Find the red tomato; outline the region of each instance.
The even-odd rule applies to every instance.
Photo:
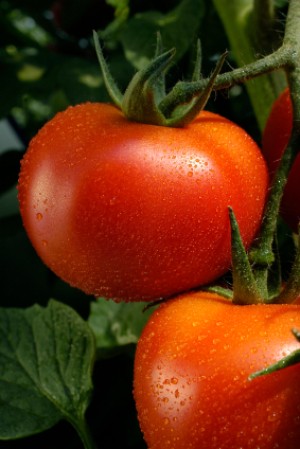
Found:
[[[149,449],[296,449],[300,447],[300,364],[248,381],[249,375],[272,364],[298,348],[299,344],[291,332],[292,327],[300,328],[300,305],[262,305],[236,306],[216,295],[198,292],[167,301],[155,311],[144,329],[137,347],[134,375],[134,392],[140,425]]]
[[[118,300],[147,300],[176,293],[212,281],[226,271],[230,265],[230,229],[227,206],[233,207],[239,222],[245,245],[249,246],[260,224],[268,183],[266,165],[257,146],[244,131],[224,118],[208,112],[202,112],[192,124],[184,128],[169,128],[142,124],[128,121],[119,110],[110,105],[88,103],[69,108],[47,123],[32,141],[22,163],[18,189],[21,213],[25,227],[33,245],[44,262],[61,278],[88,293]]]
[[[293,116],[291,99],[290,98],[289,89],[285,89],[279,97],[274,103],[264,131],[262,144],[264,153],[272,176],[275,173],[282,155],[288,143],[292,128],[292,116]],[[285,188],[281,206],[281,213],[283,217],[293,230],[297,233],[300,219],[300,155],[298,155],[290,172],[287,184]]]

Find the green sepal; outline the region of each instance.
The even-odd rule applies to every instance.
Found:
[[[249,380],[252,380],[256,378],[261,376],[270,374],[283,369],[294,365],[299,363],[300,361],[300,349],[296,350],[284,357],[282,359],[266,368],[253,373],[249,376]],[[297,340],[300,341],[300,333],[297,329],[292,329],[291,331]]]
[[[263,303],[263,301],[252,272],[251,266],[244,246],[242,240],[236,218],[231,207],[229,207],[229,214],[231,229],[231,241],[232,263],[233,291],[233,303],[242,305]]]
[[[128,86],[124,94],[122,102],[122,110],[125,116],[130,120],[144,123],[160,125],[166,125],[166,120],[160,109],[159,111],[158,103],[161,99],[161,82],[156,80],[161,80],[161,77],[170,66],[175,54],[175,49],[172,49],[159,55],[146,67],[135,74]]]
[[[176,113],[177,109],[174,110],[172,118],[167,120],[168,126],[182,127],[193,121],[199,113],[205,107],[213,89],[214,83],[217,76],[219,74],[227,55],[227,52],[222,55],[217,64],[203,92],[195,97],[185,109],[184,114],[182,111],[182,107],[180,107],[180,114]]]
[[[96,53],[101,70],[104,82],[106,88],[108,93],[116,106],[121,110],[123,96],[117,85],[114,80],[110,73],[109,69],[107,65],[100,45],[98,36],[97,32],[93,30],[93,37]]]
[[[193,90],[194,94],[189,96],[189,101],[186,100],[186,91],[189,95],[190,88],[195,89],[195,85],[202,78],[201,71],[201,47],[199,40],[197,44],[195,65],[192,76],[191,82],[178,83],[173,87],[174,94],[179,89],[180,95],[175,107],[171,110],[164,110],[164,102],[167,97],[165,86],[165,75],[167,71],[171,66],[175,55],[175,48],[162,53],[162,43],[160,33],[157,34],[156,50],[154,59],[144,68],[138,71],[133,77],[123,95],[120,91],[109,71],[99,41],[98,35],[94,30],[93,35],[95,48],[100,67],[106,88],[112,100],[118,108],[120,108],[126,117],[130,120],[142,123],[156,125],[174,127],[182,127],[192,122],[199,113],[205,106],[213,89],[214,83],[217,76],[220,72],[227,54],[222,55],[208,82],[202,90]]]
[[[217,286],[212,285],[205,288],[201,289],[201,291],[210,292],[208,293],[216,294],[223,297],[225,299],[232,301],[233,297],[233,291],[230,289],[226,288],[216,285]]]
[[[158,102],[159,102],[165,97],[166,93],[165,72],[163,72],[157,77],[156,90],[156,97]],[[163,54],[163,47],[162,40],[160,32],[157,32],[156,48],[155,53],[155,58]]]
[[[201,71],[202,67],[202,50],[201,43],[200,39],[197,40],[196,51],[196,58],[193,72],[191,81],[194,82],[196,82],[202,79],[202,75]]]

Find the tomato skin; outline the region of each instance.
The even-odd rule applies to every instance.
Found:
[[[300,364],[250,381],[247,376],[271,364],[298,348],[299,344],[291,332],[292,327],[300,328],[300,305],[261,305],[241,306],[233,305],[216,295],[200,292],[185,295],[166,302],[155,311],[144,329],[137,347],[134,374],[134,393],[140,425],[149,449],[277,449],[295,449],[300,447]]]
[[[25,228],[34,247],[44,262],[61,278],[88,293],[118,300],[148,300],[177,293],[211,281],[225,272],[230,266],[230,230],[227,206],[233,207],[239,222],[245,245],[249,245],[259,227],[268,185],[268,177],[266,165],[257,146],[244,131],[224,118],[205,111],[190,125],[182,129],[145,125],[129,121],[114,106],[88,103],[70,108],[59,114],[44,126],[32,141],[22,163],[18,187],[21,214]]]
[[[274,103],[269,116],[264,130],[262,144],[264,154],[270,170],[271,176],[273,176],[278,166],[283,153],[288,143],[292,129],[292,121],[293,115],[289,89],[287,87]],[[281,215],[294,231],[298,233],[298,224],[300,220],[300,155],[298,155],[291,169],[284,192],[281,205]]]

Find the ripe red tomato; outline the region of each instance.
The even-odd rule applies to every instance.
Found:
[[[202,112],[194,122],[184,128],[169,128],[132,122],[128,121],[119,110],[110,105],[88,103],[69,108],[56,116],[44,126],[32,141],[22,163],[18,189],[21,214],[25,227],[33,245],[44,262],[64,280],[90,294],[121,300],[147,300],[176,293],[213,280],[225,272],[230,266],[230,230],[227,206],[231,206],[235,211],[245,244],[249,245],[260,224],[268,183],[267,168],[258,147],[244,131],[224,118],[208,112]]]
[[[137,347],[134,375],[134,393],[140,425],[149,449],[255,449],[297,449],[300,444],[300,364],[248,381],[249,375],[270,365],[299,348],[299,344],[291,332],[291,328],[300,328],[300,305],[262,305],[236,306],[216,295],[198,292],[167,301],[155,311],[144,329]]]
[[[274,103],[272,108],[264,131],[262,144],[264,153],[269,166],[271,175],[273,176],[277,168],[282,155],[288,143],[292,128],[292,105],[288,88],[287,87]],[[298,155],[290,172],[287,184],[285,188],[281,206],[281,215],[294,231],[297,232],[300,219],[300,155]]]

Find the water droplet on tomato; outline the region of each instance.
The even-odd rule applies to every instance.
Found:
[[[279,418],[278,414],[276,412],[272,412],[274,413],[269,414],[267,418],[269,422],[273,422],[278,420]]]

